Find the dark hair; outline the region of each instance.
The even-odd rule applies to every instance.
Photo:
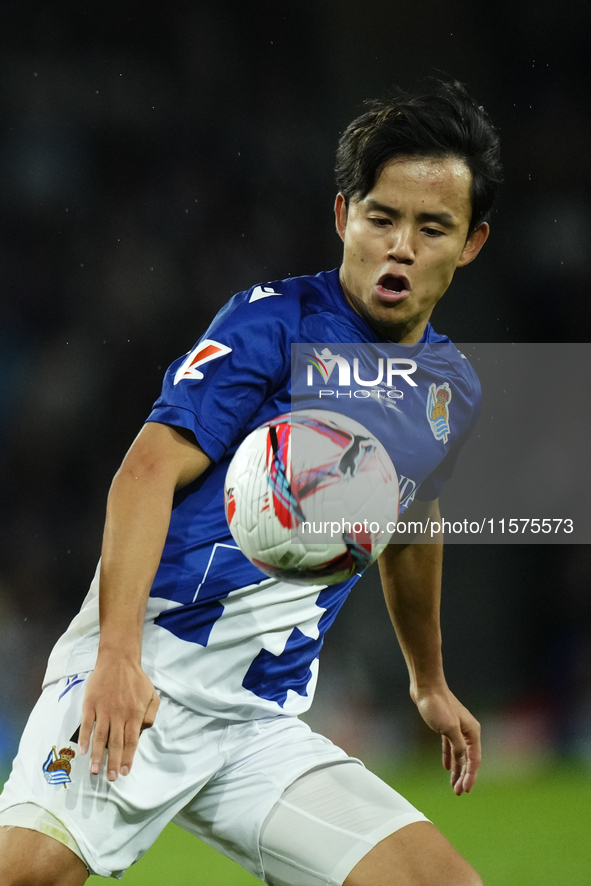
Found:
[[[502,173],[498,135],[487,114],[471,97],[463,84],[456,81],[444,81],[433,78],[431,91],[424,93],[397,91],[388,99],[365,102],[370,109],[352,122],[343,133],[339,141],[335,170],[337,187],[348,203],[350,199],[362,199],[370,192],[387,162],[397,157],[454,156],[465,161],[472,174],[470,232],[489,218]]]

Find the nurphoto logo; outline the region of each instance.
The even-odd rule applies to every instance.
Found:
[[[410,377],[417,369],[417,364],[414,360],[407,358],[388,357],[385,361],[381,356],[377,360],[376,374],[374,378],[364,379],[360,378],[359,360],[356,356],[353,360],[353,377],[355,382],[364,387],[371,387],[381,384],[386,376],[385,384],[389,387],[395,387],[393,380],[395,376],[399,377],[412,387],[416,387],[417,383]],[[309,364],[307,371],[307,386],[314,386],[314,367],[318,370],[322,380],[326,385],[331,377],[335,366],[338,366],[338,386],[351,386],[351,366],[349,360],[337,354],[331,353],[330,349],[326,347],[319,353],[314,347],[314,354],[304,354]]]

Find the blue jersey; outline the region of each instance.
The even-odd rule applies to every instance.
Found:
[[[150,594],[144,631],[143,666],[157,687],[198,712],[238,719],[282,713],[298,714],[310,706],[317,675],[318,657],[325,633],[357,578],[329,588],[286,585],[264,575],[243,556],[230,534],[223,507],[223,483],[230,460],[242,440],[260,424],[292,409],[292,392],[299,404],[347,412],[345,391],[338,388],[340,372],[356,343],[377,359],[387,343],[347,304],[336,271],[257,286],[231,298],[194,348],[168,368],[161,393],[148,420],[190,430],[213,463],[203,475],[175,495],[166,546]],[[476,420],[480,399],[479,382],[467,360],[429,325],[419,346],[395,346],[402,366],[414,366],[412,377],[401,372],[399,384],[368,400],[362,370],[355,362],[354,382],[347,398],[362,398],[365,411],[352,413],[387,447],[399,477],[402,510],[416,497],[432,501],[451,474],[458,453]],[[98,642],[97,578],[82,609],[52,654],[45,682],[94,667]]]

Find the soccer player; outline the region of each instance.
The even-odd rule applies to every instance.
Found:
[[[375,103],[342,134],[337,157],[336,227],[345,247],[340,270],[256,286],[231,298],[192,351],[169,368],[160,398],[122,463],[109,493],[101,562],[82,608],[51,654],[41,698],[32,713],[0,802],[0,885],[79,886],[90,873],[118,877],[147,850],[171,819],[274,886],[479,886],[480,877],[427,819],[400,795],[297,718],[311,704],[322,637],[355,580],[330,588],[294,585],[267,578],[242,556],[229,533],[222,502],[223,479],[234,450],[254,427],[290,409],[290,345],[295,342],[393,342],[412,350],[425,383],[410,389],[408,415],[386,445],[400,474],[412,479],[415,494],[405,498],[408,519],[438,518],[437,497],[475,420],[480,390],[472,368],[450,344],[440,357],[434,344],[448,342],[429,325],[432,312],[457,270],[474,259],[488,237],[488,218],[500,174],[497,136],[486,115],[458,83],[438,83],[429,94],[404,94]],[[379,560],[384,593],[409,670],[411,695],[427,725],[442,736],[443,760],[456,795],[472,790],[480,759],[479,724],[448,688],[442,667],[439,616],[442,544],[418,543],[390,544]]]

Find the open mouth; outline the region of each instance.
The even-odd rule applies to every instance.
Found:
[[[406,292],[410,289],[410,284],[407,278],[401,275],[387,274],[381,277],[378,282],[378,286],[386,293],[400,294]]]
[[[375,288],[375,293],[379,302],[385,305],[395,305],[403,301],[409,296],[410,284],[409,279],[402,275],[388,273],[381,276]]]

